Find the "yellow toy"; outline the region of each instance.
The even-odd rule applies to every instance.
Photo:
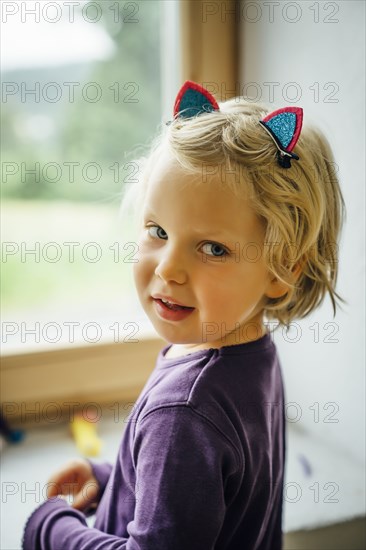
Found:
[[[97,434],[95,423],[86,419],[84,415],[80,413],[76,413],[73,420],[71,420],[70,425],[71,431],[79,451],[85,456],[96,456],[100,454],[102,443]]]

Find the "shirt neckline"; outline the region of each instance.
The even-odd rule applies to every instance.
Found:
[[[268,331],[267,333],[260,338],[249,342],[224,346],[220,348],[208,348],[180,356],[168,358],[164,356],[173,344],[168,344],[160,351],[159,356],[160,361],[165,365],[169,365],[177,363],[181,364],[195,359],[199,359],[206,356],[210,357],[214,354],[221,356],[237,355],[251,353],[263,350],[265,350],[274,344]]]

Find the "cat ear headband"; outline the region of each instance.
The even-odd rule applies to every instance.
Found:
[[[303,116],[303,109],[296,107],[286,107],[272,112],[263,119],[258,121],[263,127],[272,139],[277,147],[277,159],[280,166],[287,169],[291,167],[291,159],[299,160],[299,156],[292,152],[299,138],[302,126]],[[174,118],[180,117],[189,118],[205,113],[219,111],[219,107],[214,97],[205,89],[197,83],[188,80],[182,86],[177,95],[174,106]],[[170,120],[167,124],[171,124]]]

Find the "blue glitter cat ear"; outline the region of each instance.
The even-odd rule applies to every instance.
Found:
[[[285,107],[271,113],[261,120],[260,123],[271,137],[275,143],[278,149],[277,157],[279,165],[284,168],[291,168],[291,159],[299,160],[299,156],[291,152],[295,146],[299,138],[302,127],[303,115],[303,109],[296,107]]]
[[[182,86],[177,95],[174,106],[174,118],[178,117],[189,118],[205,113],[219,110],[219,107],[214,97],[205,89],[197,83],[188,80]]]

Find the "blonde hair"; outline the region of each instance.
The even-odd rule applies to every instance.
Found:
[[[335,291],[338,272],[338,242],[345,215],[345,204],[336,174],[334,158],[328,141],[318,129],[304,125],[295,150],[301,160],[292,160],[291,169],[281,168],[277,162],[277,149],[271,138],[258,122],[270,112],[265,106],[239,97],[218,104],[220,110],[190,118],[175,118],[168,126],[164,125],[162,131],[153,141],[148,156],[138,159],[138,165],[141,170],[140,185],[131,184],[126,187],[122,204],[122,212],[133,205],[136,215],[143,201],[150,171],[162,151],[168,147],[184,170],[198,174],[204,166],[225,166],[229,172],[234,171],[239,177],[227,183],[235,193],[249,195],[252,207],[263,225],[265,236],[264,258],[270,272],[289,287],[288,293],[278,298],[265,298],[263,305],[264,316],[269,320],[276,320],[288,328],[293,320],[304,318],[322,303],[327,291],[330,296],[335,317],[336,313],[336,299],[346,303]],[[301,273],[294,283],[292,269],[297,265],[301,265]],[[291,248],[291,258],[288,252],[289,244]]]

